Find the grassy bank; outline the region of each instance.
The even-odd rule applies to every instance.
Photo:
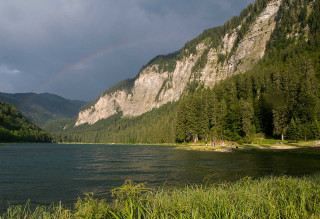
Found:
[[[2,215],[2,218],[320,218],[320,174],[316,175],[299,178],[283,176],[279,177],[269,177],[253,180],[250,178],[245,178],[235,183],[186,186],[182,189],[178,188],[171,189],[165,188],[160,188],[156,190],[149,190],[142,184],[135,184],[128,180],[123,186],[113,190],[114,199],[110,201],[95,199],[91,194],[87,194],[85,198],[79,199],[72,210],[66,208],[59,204],[48,207],[38,207],[31,211],[28,206],[12,206],[8,208],[6,213]]]
[[[309,148],[313,148],[317,141],[307,141],[295,142],[295,143],[287,141],[283,141],[272,139],[263,139],[259,140],[259,139],[252,142],[254,143],[249,144],[243,143],[245,144],[240,144],[236,142],[234,147],[233,148],[234,150],[237,146],[237,149],[243,150],[254,149],[268,149],[272,150],[283,149],[288,149]],[[224,141],[222,142],[217,142],[216,146],[212,146],[211,144],[205,144],[205,142],[191,143],[180,144],[176,144],[176,149],[185,150],[211,151],[222,152],[231,152],[232,150],[232,142]]]

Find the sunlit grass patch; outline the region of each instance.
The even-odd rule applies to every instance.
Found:
[[[227,183],[199,185],[187,185],[183,188],[169,188],[161,187],[156,190],[147,189],[144,184],[136,184],[129,180],[122,186],[113,190],[114,199],[110,201],[95,199],[92,193],[86,194],[85,198],[79,198],[72,210],[64,207],[61,203],[47,207],[39,206],[30,211],[29,202],[24,206],[10,206],[1,218],[320,218],[320,174],[316,175],[299,178],[297,177],[283,176],[277,177],[273,176],[262,178],[255,180],[249,177],[244,178],[234,183]]]

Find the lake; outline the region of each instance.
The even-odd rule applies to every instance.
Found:
[[[76,144],[6,144],[6,146],[0,146],[0,210],[2,211],[6,208],[8,203],[24,203],[30,198],[34,204],[42,204],[61,201],[69,206],[76,201],[77,197],[85,192],[95,192],[98,197],[106,197],[112,188],[122,185],[126,179],[131,179],[137,182],[147,182],[148,187],[155,188],[162,185],[183,187],[187,183],[202,183],[208,180],[219,182],[237,180],[245,176],[259,177],[269,175],[289,175],[298,176],[320,172],[320,156],[285,152],[269,152],[255,151],[224,153],[177,150],[169,146],[114,145]],[[319,151],[319,147],[313,149]]]

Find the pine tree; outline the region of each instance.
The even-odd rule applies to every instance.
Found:
[[[281,140],[284,140],[284,137],[285,129],[287,125],[287,110],[286,106],[278,106],[273,109],[273,119],[274,129],[273,133],[276,135],[281,135]]]
[[[288,126],[286,133],[286,138],[289,140],[298,141],[299,139],[298,135],[297,134],[297,127],[295,122],[293,118],[292,118]]]
[[[239,102],[240,102],[241,121],[241,129],[243,133],[243,137],[248,137],[253,134],[253,128],[252,121],[254,117],[254,110],[251,102],[241,99]]]
[[[176,138],[178,142],[185,142],[186,140],[186,132],[187,126],[186,121],[187,123],[186,116],[186,100],[183,98],[182,98],[179,103],[177,110],[176,117]]]

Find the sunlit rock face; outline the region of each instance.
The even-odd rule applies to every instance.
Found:
[[[256,19],[250,27],[249,30],[239,43],[232,56],[225,60],[219,62],[219,56],[223,55],[227,58],[227,54],[231,52],[237,38],[237,29],[241,29],[241,25],[225,35],[221,39],[221,45],[217,49],[211,48],[207,54],[206,65],[199,71],[197,78],[192,73],[192,69],[196,62],[204,51],[208,48],[205,43],[199,43],[196,48],[197,52],[193,54],[183,57],[176,61],[176,66],[172,72],[164,71],[156,64],[151,64],[145,67],[134,80],[131,90],[117,90],[103,95],[93,104],[88,108],[79,112],[75,126],[87,123],[93,124],[102,119],[107,118],[121,111],[124,116],[137,116],[170,102],[179,100],[188,83],[195,81],[201,82],[206,86],[212,87],[218,81],[223,80],[232,75],[247,71],[263,57],[265,53],[267,43],[276,24],[275,17],[281,4],[281,0],[275,0],[270,2],[260,15]]]

